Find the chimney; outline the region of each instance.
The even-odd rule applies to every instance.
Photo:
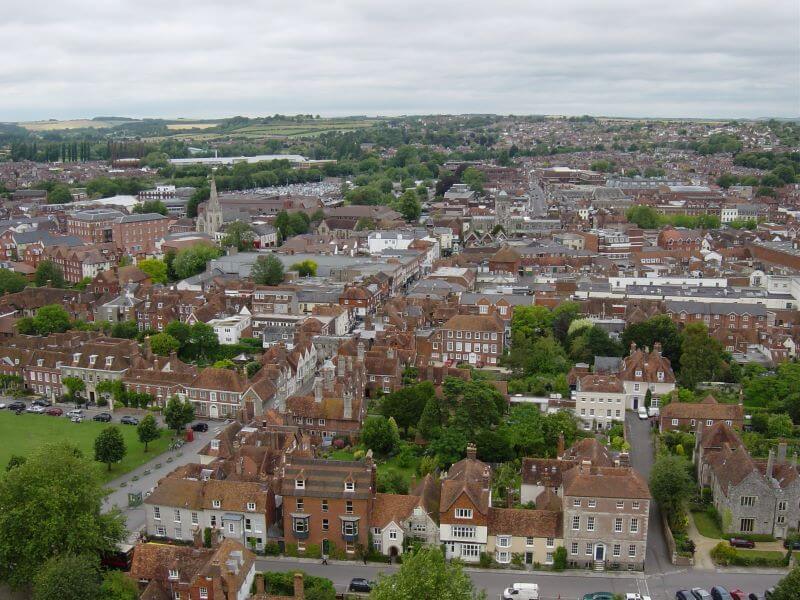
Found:
[[[255,579],[256,587],[256,591],[257,595],[265,595],[265,584],[263,575],[257,574]]]
[[[775,453],[774,449],[770,449],[769,452],[766,470],[766,476],[770,481],[773,477],[774,466],[775,460]]]
[[[776,464],[784,464],[786,461],[788,444],[785,442],[779,442],[777,450],[777,457]]]
[[[322,379],[317,375],[314,379],[314,393],[315,403],[320,404],[322,401],[323,392],[322,387]]]
[[[487,465],[484,469],[482,477],[483,491],[489,491],[490,487],[490,481],[491,479],[490,474],[490,470]]]
[[[468,444],[466,450],[466,455],[467,459],[474,460],[476,459],[477,450],[475,445],[473,444]]]
[[[388,359],[394,359],[395,353],[395,351],[393,347],[391,346],[389,346],[386,353]]]
[[[303,573],[295,573],[293,582],[294,584],[294,596],[295,600],[305,600],[304,591]]]
[[[357,345],[357,352],[358,360],[362,362],[364,361],[365,357],[365,347],[364,342],[360,340]]]
[[[352,419],[352,405],[353,395],[349,390],[343,393],[343,419]]]
[[[514,498],[513,497],[514,491],[512,487],[507,487],[506,490],[506,507],[509,508],[513,508],[513,502]]]
[[[336,373],[337,377],[341,378],[345,378],[345,357],[341,355],[337,357],[337,368]]]
[[[565,439],[563,433],[559,433],[557,444],[557,457],[559,458],[564,455],[565,449]]]
[[[635,342],[633,340],[630,345],[630,353],[632,354],[636,351],[637,347]]]
[[[653,347],[653,351],[657,356],[661,356],[662,351],[662,347],[660,342],[654,342]]]

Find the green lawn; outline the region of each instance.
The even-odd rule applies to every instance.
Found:
[[[736,548],[736,553],[743,557],[754,558],[760,558],[772,560],[781,560],[786,556],[786,552],[761,550],[755,550]]]
[[[65,417],[53,417],[45,415],[29,414],[16,415],[9,411],[3,409],[0,413],[0,468],[4,468],[12,454],[25,455],[45,443],[63,440],[73,443],[79,447],[87,457],[94,458],[94,441],[98,434],[110,424],[90,421],[79,423],[73,423]],[[105,482],[134,469],[166,450],[171,441],[171,432],[163,430],[161,438],[149,444],[148,452],[144,454],[144,446],[138,440],[136,427],[117,424],[125,439],[127,450],[126,456],[108,472],[105,465],[98,464]]]
[[[692,512],[695,524],[700,534],[706,537],[716,539],[725,539],[721,530],[715,520],[706,513],[697,511],[699,512]]]

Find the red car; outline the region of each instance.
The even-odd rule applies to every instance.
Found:
[[[755,543],[752,541],[744,539],[734,537],[729,539],[730,546],[738,548],[746,548],[751,549],[755,547]]]
[[[730,590],[730,594],[733,599],[734,600],[747,600],[747,595],[741,590],[737,588],[737,589]]]
[[[50,407],[45,410],[45,414],[51,416],[61,416],[63,415],[63,411],[61,408],[55,407]]]

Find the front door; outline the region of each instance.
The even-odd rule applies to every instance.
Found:
[[[330,551],[330,544],[328,539],[323,539],[322,549],[322,553],[325,555],[329,555]]]
[[[601,542],[596,545],[595,552],[595,560],[599,561],[603,561],[604,560],[604,556],[605,550],[604,546]]]
[[[533,553],[531,552],[526,552],[525,555],[525,563],[531,565],[529,564],[533,564]]]
[[[209,408],[209,414],[210,418],[215,419],[213,418],[218,418],[218,408],[216,404],[211,404]]]
[[[638,402],[639,400],[637,396],[634,396],[633,401],[633,410],[637,410],[638,408]]]

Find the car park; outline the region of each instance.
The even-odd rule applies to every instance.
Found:
[[[95,421],[102,422],[109,422],[112,420],[112,416],[110,413],[106,412],[102,412],[93,416],[93,420]]]
[[[733,600],[731,595],[725,587],[719,586],[715,586],[711,588],[710,594],[713,600]]]
[[[353,578],[350,583],[348,587],[348,592],[357,592],[370,593],[372,589],[372,586],[369,581],[363,578]]]
[[[638,409],[638,417],[643,420],[645,420],[649,418],[648,411],[646,407],[642,405]]]
[[[502,595],[503,600],[539,600],[539,591],[538,584],[534,583],[515,583],[510,587],[505,589]]]
[[[208,424],[204,422],[199,422],[192,425],[191,429],[196,432],[207,432],[208,430]]]
[[[25,410],[27,406],[25,402],[21,401],[15,401],[8,404],[8,409],[14,411],[23,411]]]
[[[139,420],[135,417],[127,415],[122,417],[120,421],[122,424],[131,425],[137,425],[139,424]]]
[[[697,587],[691,589],[692,594],[696,600],[712,600],[711,594],[706,590],[702,588]]]
[[[26,412],[36,414],[43,414],[46,410],[46,408],[38,405],[32,405],[26,409]]]
[[[51,416],[61,416],[63,415],[63,411],[61,408],[55,407],[50,407],[45,410],[45,414]]]
[[[750,549],[755,548],[755,543],[750,540],[743,539],[739,538],[732,537],[729,541],[730,546],[738,548],[748,548]]]

